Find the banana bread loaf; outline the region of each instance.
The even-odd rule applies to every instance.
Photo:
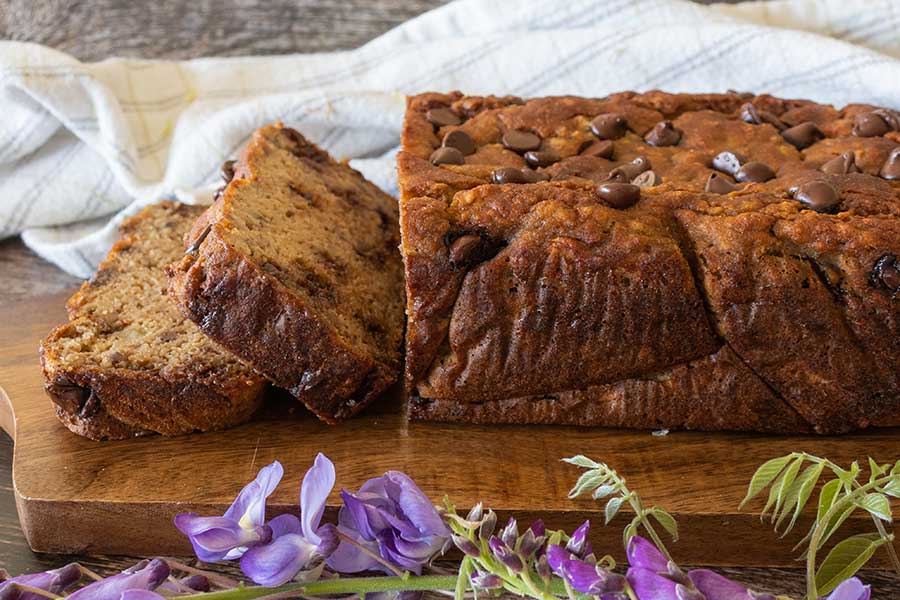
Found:
[[[96,273],[68,302],[69,322],[55,329],[40,345],[46,390],[53,401],[58,417],[71,431],[92,439],[120,439],[155,432],[168,435],[225,428],[249,420],[262,401],[265,383],[262,378],[202,334],[194,324],[183,317],[167,296],[164,267],[184,253],[183,238],[204,208],[165,202],[148,207],[122,224],[119,239]]]
[[[401,230],[407,294],[406,379],[410,418],[459,421],[836,433],[864,427],[900,425],[900,116],[892,110],[859,104],[837,109],[812,102],[736,93],[699,95],[625,92],[600,99],[565,97],[532,99],[425,94],[409,98],[399,158]]]
[[[348,166],[337,162],[294,130],[277,125],[258,129],[234,166],[232,178],[214,204],[196,223],[188,240],[189,250],[181,261],[169,269],[171,294],[184,314],[199,325],[200,329],[281,387],[286,388],[324,421],[332,423],[353,415],[398,379],[403,326],[402,266],[397,248],[399,241],[397,202]]]

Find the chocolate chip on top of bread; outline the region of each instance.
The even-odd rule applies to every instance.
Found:
[[[409,98],[398,159],[402,241],[407,290],[406,375],[410,418],[460,421],[835,433],[863,427],[900,424],[900,244],[900,118],[895,111],[861,104],[837,108],[808,101],[742,94],[673,94],[624,92],[599,99],[564,97],[530,99],[430,93]]]

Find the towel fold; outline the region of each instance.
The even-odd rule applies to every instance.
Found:
[[[857,102],[900,108],[900,4],[891,0],[780,0],[705,7],[680,0],[459,0],[407,22],[356,50],[323,54],[201,59],[180,62],[124,59],[85,63],[41,45],[0,42],[0,94],[5,114],[0,125],[0,238],[19,234],[35,252],[76,276],[88,277],[113,243],[119,221],[148,204],[168,197],[191,203],[207,203],[218,184],[218,166],[236,154],[255,128],[279,120],[294,127],[339,158],[351,158],[353,165],[389,193],[397,193],[394,165],[406,93],[459,89],[470,94],[559,95],[603,96],[614,91],[660,89],[677,92],[711,92],[735,89],[842,104]]]

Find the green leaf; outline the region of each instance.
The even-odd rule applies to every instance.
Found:
[[[782,537],[786,536],[793,528],[801,511],[805,506],[824,468],[823,463],[814,463],[806,468],[802,474],[795,481],[786,494],[783,509],[777,520],[775,527],[776,532],[787,516],[793,510],[792,517],[786,528],[782,532]]]
[[[744,507],[746,503],[754,497],[774,480],[791,458],[791,455],[781,457],[772,459],[760,466],[754,474],[749,484],[747,494],[741,503],[740,508]]]
[[[775,508],[772,513],[773,520],[776,514],[777,515],[781,500],[783,498],[785,487],[790,485],[799,470],[799,463],[803,461],[803,456],[792,461],[775,479],[771,486],[767,501],[763,509],[760,514],[761,518],[766,515],[771,508]]]
[[[650,512],[650,513],[654,518],[671,536],[674,542],[678,542],[678,529],[676,520],[673,516],[663,509],[654,507]]]
[[[895,498],[900,498],[900,477],[895,477],[886,485],[882,488],[882,492],[886,494]]]
[[[868,463],[870,471],[870,482],[874,481],[886,472],[890,465],[880,465],[875,462],[871,457],[868,457]]]
[[[628,544],[631,538],[637,535],[639,526],[642,521],[642,517],[638,514],[623,531],[623,545],[627,550]]]
[[[574,498],[582,494],[603,484],[609,478],[606,473],[596,470],[590,470],[583,473],[579,478],[575,485],[569,493],[569,498]]]
[[[605,507],[605,524],[609,524],[615,516],[619,510],[619,509],[625,500],[623,497],[612,497],[607,503]]]
[[[882,520],[890,522],[892,519],[890,502],[884,494],[872,493],[866,495],[857,501],[857,505],[867,511],[874,516]]]
[[[772,515],[773,521],[778,513],[781,511],[788,491],[794,482],[798,474],[803,461],[803,457],[799,457],[791,462],[785,470],[781,481]]]
[[[599,500],[608,496],[616,491],[617,487],[614,485],[602,485],[597,487],[592,494],[592,498]]]
[[[893,476],[897,476],[900,475],[900,460],[898,460],[893,467],[890,474]]]
[[[876,534],[860,534],[839,542],[830,552],[816,572],[815,581],[818,594],[822,596],[829,594],[842,582],[851,577],[868,561],[880,545],[886,543]]]
[[[851,503],[847,508],[833,517],[831,522],[826,526],[825,531],[821,538],[817,547],[817,550],[821,549],[830,538],[840,527],[846,520],[857,508],[857,506]]]
[[[601,464],[597,463],[594,461],[582,455],[577,455],[570,458],[561,459],[566,463],[585,468],[595,469],[601,467]]]
[[[828,482],[821,488],[819,496],[817,515],[816,521],[821,521],[827,512],[834,503],[841,488],[842,483],[839,479],[835,479]]]

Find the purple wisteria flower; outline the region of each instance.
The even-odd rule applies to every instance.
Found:
[[[843,582],[828,596],[827,600],[870,600],[871,594],[871,590],[870,586],[864,585],[858,578],[854,577]]]
[[[508,543],[502,539],[495,536],[491,536],[488,543],[490,549],[493,555],[503,564],[513,572],[518,573],[524,569],[524,564],[522,560]],[[515,544],[515,537],[512,543]]]
[[[319,452],[312,467],[305,473],[300,492],[301,518],[291,514],[280,515],[267,523],[271,531],[271,542],[250,548],[241,558],[241,570],[257,584],[272,587],[282,585],[295,578],[302,572],[316,567],[337,548],[338,540],[334,525],[320,525],[326,501],[335,484],[335,471],[333,463]]]
[[[33,574],[28,574],[14,577],[0,583],[0,598],[14,598],[18,600],[47,600],[42,596],[33,592],[17,589],[15,583],[43,590],[56,595],[61,595],[63,591],[78,581],[82,577],[81,570],[77,564],[72,563],[60,568]]]
[[[390,471],[383,476],[368,480],[356,494],[342,489],[343,505],[339,513],[338,531],[355,543],[342,541],[327,562],[333,570],[344,573],[352,573],[369,570],[393,571],[374,556],[380,557],[383,561],[400,569],[420,574],[422,568],[444,545],[451,533],[427,497],[407,475],[396,471]]]
[[[251,547],[269,542],[272,538],[272,530],[265,522],[265,504],[268,497],[275,489],[283,476],[283,467],[276,461],[261,469],[254,481],[246,485],[222,517],[205,517],[192,513],[178,514],[175,518],[175,526],[183,533],[189,537],[197,557],[202,561],[211,563],[239,558]]]
[[[159,559],[154,559],[147,561],[142,561],[136,565],[116,575],[97,581],[78,590],[69,595],[66,599],[79,600],[158,600],[159,594],[147,595],[158,588],[169,577],[170,569],[166,562]]]
[[[548,546],[546,556],[550,569],[566,581],[572,588],[581,593],[601,596],[621,594],[625,588],[625,578],[606,569],[596,564],[592,556],[592,551],[590,543],[587,539],[590,527],[587,521],[574,532],[565,548],[554,543]]]
[[[578,557],[583,558],[593,553],[592,546],[588,538],[590,530],[590,521],[588,520],[575,530],[566,545],[567,550]]]

